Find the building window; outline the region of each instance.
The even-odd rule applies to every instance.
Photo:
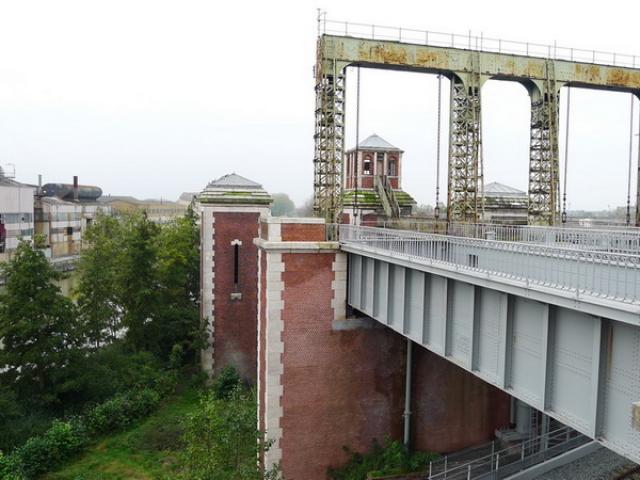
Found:
[[[241,240],[236,239],[231,242],[231,246],[233,247],[233,279],[234,291],[231,295],[231,300],[241,300],[242,296],[240,292],[240,288],[239,284],[240,278],[240,248],[242,244]]]
[[[66,234],[68,235],[72,235],[73,233],[73,227],[66,227]]]
[[[366,175],[371,175],[371,160],[368,158],[364,160],[363,169],[363,174]]]
[[[388,163],[388,175],[393,177],[397,176],[397,163],[396,159],[390,159]]]

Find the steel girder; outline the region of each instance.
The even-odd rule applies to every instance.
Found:
[[[344,150],[344,111],[345,79],[344,68],[336,62],[323,62],[320,57],[316,67],[316,89],[314,175],[314,208],[316,215],[324,217],[328,223],[339,223],[339,219],[342,209],[342,169]]]
[[[466,222],[477,223],[481,198],[479,194],[479,163],[481,144],[481,118],[480,81],[465,81],[454,75],[451,80],[449,148],[448,183],[448,221],[453,222]]]
[[[561,85],[554,78],[553,62],[547,62],[548,79],[531,93],[530,157],[529,168],[528,215],[528,225],[553,225],[558,222],[559,214],[559,145],[558,141],[559,117],[559,93]]]

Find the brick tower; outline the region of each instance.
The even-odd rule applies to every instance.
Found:
[[[402,190],[402,160],[403,150],[394,146],[374,133],[353,148],[347,151],[345,155],[345,172],[343,184],[344,194],[343,200],[344,206],[344,213],[348,215],[351,223],[364,224],[374,224],[380,219],[411,215],[416,204],[415,200],[408,194]]]
[[[272,199],[261,185],[236,174],[232,173],[209,183],[199,196],[201,219],[201,316],[207,328],[207,346],[201,353],[202,368],[211,376],[228,365],[234,365],[245,379],[255,383],[257,373],[258,254],[253,241],[258,235],[260,219],[268,216]]]

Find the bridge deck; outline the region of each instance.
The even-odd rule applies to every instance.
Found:
[[[640,283],[640,256],[587,249],[566,248],[552,244],[499,241],[377,228],[340,225],[340,247],[349,254],[348,301],[349,305],[502,390],[636,462],[640,462]]]
[[[640,304],[640,256],[631,254],[592,248],[568,241],[566,236],[559,244],[553,229],[546,229],[547,233],[541,233],[540,242],[515,242],[451,236],[408,231],[343,225],[340,229],[340,242],[346,245],[399,256],[418,262],[449,264],[457,269],[486,273],[491,275],[558,289],[574,293],[576,297],[589,296],[630,304]],[[588,238],[601,246],[606,242],[622,245],[612,237],[598,236],[594,234]],[[630,244],[633,249],[638,239],[637,234]]]

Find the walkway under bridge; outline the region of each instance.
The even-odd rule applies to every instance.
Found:
[[[349,305],[524,402],[634,461],[640,463],[640,329],[640,255],[637,249],[640,231],[524,227],[517,232],[509,227],[471,225],[447,226],[448,235],[346,225],[340,225],[340,246],[349,255],[348,300]]]

